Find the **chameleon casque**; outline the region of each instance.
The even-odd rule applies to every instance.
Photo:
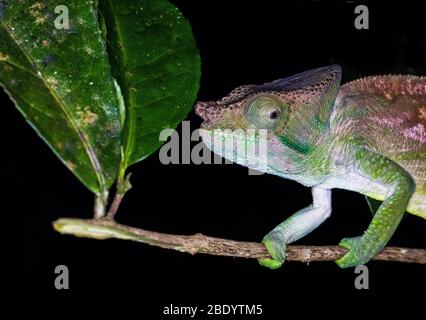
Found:
[[[259,136],[249,140],[236,129],[267,129],[267,167],[262,171],[296,181],[311,188],[313,200],[311,205],[295,213],[265,236],[262,241],[273,259],[259,259],[260,264],[272,268],[279,268],[285,260],[286,244],[294,242],[309,233],[331,215],[331,189],[337,188],[355,191],[366,196],[373,214],[372,222],[361,236],[343,239],[339,244],[349,250],[344,257],[336,261],[339,266],[344,268],[366,263],[383,249],[395,231],[405,212],[426,218],[426,77],[406,75],[387,75],[362,78],[340,86],[341,68],[337,64],[297,74],[293,76],[260,85],[249,85],[238,87],[227,96],[217,102],[198,102],[195,108],[197,114],[203,118],[201,134],[204,143],[217,154],[253,169],[260,169],[245,157],[235,157],[234,148],[214,148],[213,132],[224,137],[229,131],[235,140],[246,144],[255,143]]]

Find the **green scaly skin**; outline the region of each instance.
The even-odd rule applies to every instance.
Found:
[[[373,213],[372,222],[361,236],[343,239],[339,244],[349,250],[345,256],[335,262],[343,268],[366,263],[384,248],[396,230],[405,211],[426,219],[426,78],[413,76],[377,76],[360,79],[340,86],[341,71],[339,66],[335,65],[311,70],[266,84],[241,86],[217,102],[198,102],[196,111],[204,120],[201,134],[208,147],[221,156],[245,166],[296,181],[312,188],[313,201],[311,205],[295,213],[267,234],[262,241],[272,258],[258,260],[261,265],[274,269],[279,268],[285,260],[286,244],[294,242],[313,230],[329,217],[331,210],[331,189],[338,188],[354,191],[366,195]],[[234,151],[233,144],[223,144],[230,136],[237,142],[250,147],[261,142],[260,134],[250,139],[235,129],[267,129],[266,167],[254,162],[252,157]],[[224,134],[216,129],[226,129],[232,133]],[[216,142],[221,140],[224,147],[219,148]],[[214,131],[217,140],[211,140]]]

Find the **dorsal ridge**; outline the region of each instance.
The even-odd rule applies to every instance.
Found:
[[[426,95],[426,77],[422,76],[408,75],[377,75],[375,76],[370,76],[358,79],[344,84],[341,88],[345,94],[349,95],[366,94],[364,93],[379,94],[391,98],[397,96],[413,96]]]

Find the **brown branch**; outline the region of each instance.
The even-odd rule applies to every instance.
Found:
[[[106,217],[107,220],[113,220],[117,211],[124,197],[124,194],[118,193],[116,193],[113,200]]]
[[[105,218],[108,220],[114,220],[115,215],[118,210],[125,195],[132,187],[130,180],[132,173],[128,173],[126,177],[125,174],[125,169],[123,169],[120,174],[117,180],[117,188],[116,193],[113,200],[108,212]]]
[[[91,220],[62,218],[53,223],[55,230],[63,234],[70,234],[81,237],[85,237],[99,239],[108,239],[112,238],[136,241],[159,247],[185,252],[192,254],[201,253],[213,255],[249,258],[271,258],[266,249],[262,244],[253,242],[244,242],[211,237],[200,234],[190,235],[173,235],[150,231],[136,228],[119,224],[109,219],[95,219]],[[332,261],[341,258],[347,251],[345,248],[337,246],[309,246],[291,245],[287,247],[287,254],[286,261],[298,261],[308,263],[312,261]],[[387,247],[380,253],[373,260],[426,264],[426,249],[417,249],[393,247]]]

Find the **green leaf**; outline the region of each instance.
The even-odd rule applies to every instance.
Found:
[[[29,123],[70,170],[93,192],[101,195],[105,199],[107,191],[116,178],[120,157],[121,132],[119,103],[98,21],[96,5],[93,1],[70,0],[64,1],[26,1],[3,1],[0,10],[0,81],[19,109]],[[56,6],[66,4],[69,11],[69,29],[57,29],[54,22],[61,12],[55,13]]]
[[[104,26],[113,74],[120,84],[126,108],[126,117],[123,135],[124,155],[124,169],[133,164],[143,159],[160,147],[159,134],[164,128],[175,128],[186,116],[192,108],[199,88],[200,70],[200,59],[190,25],[175,6],[165,0],[134,0],[130,1],[114,0],[99,0],[99,9]]]

